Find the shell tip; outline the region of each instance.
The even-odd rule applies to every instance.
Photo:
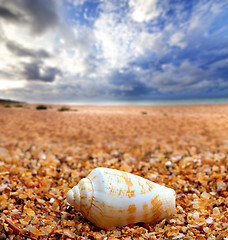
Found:
[[[71,205],[73,205],[74,199],[74,195],[72,190],[69,190],[66,195],[67,202]]]
[[[68,203],[79,211],[80,209],[80,192],[78,186],[74,186],[72,189],[67,192],[66,197]]]

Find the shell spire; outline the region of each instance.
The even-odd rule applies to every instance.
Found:
[[[70,190],[68,192],[66,196],[66,198],[69,204],[75,208],[76,210],[80,212],[85,216],[88,214],[90,209],[92,205],[93,191],[93,189],[91,181],[87,178],[83,178],[79,183]]]
[[[78,186],[77,185],[75,186],[70,190],[68,191],[66,196],[68,203],[72,206],[78,211],[80,211],[80,191]]]
[[[95,225],[101,228],[110,227],[114,227],[122,225],[126,225],[139,222],[150,223],[158,222],[165,218],[170,218],[173,214],[175,210],[175,192],[174,190],[150,181],[136,175],[114,169],[104,168],[96,168],[85,178],[84,178],[74,187],[68,192],[66,197],[69,204],[73,206],[76,210],[81,212],[86,219],[90,220]]]

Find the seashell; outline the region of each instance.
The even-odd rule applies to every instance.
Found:
[[[105,168],[96,168],[85,178],[81,179],[78,184],[68,191],[66,196],[68,203],[72,206],[96,226],[102,228],[110,228],[118,226],[122,226],[139,222],[150,223],[156,223],[166,218],[167,219],[171,217],[175,210],[175,190],[165,187],[133,174],[113,169]]]

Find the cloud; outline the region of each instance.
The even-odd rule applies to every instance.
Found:
[[[157,5],[157,0],[130,0],[129,2],[129,6],[131,10],[131,16],[134,21],[139,22],[147,22],[154,19],[159,16],[160,12]]]
[[[17,89],[9,88],[8,94],[33,98],[57,101],[63,97],[67,100],[85,98],[155,98],[172,97],[197,94],[224,93],[227,85],[227,59],[228,53],[227,36],[228,32],[227,23],[227,11],[225,1],[215,1],[209,0],[192,1],[122,0],[117,1],[79,0],[49,0],[25,0],[15,1],[1,0],[0,5],[0,52],[1,56],[0,67],[0,80],[7,86],[4,81],[20,81],[24,84],[17,84]]]
[[[55,67],[50,67],[44,66],[44,64],[40,61],[34,61],[36,62],[29,63],[25,63],[24,66],[24,72],[23,72],[27,80],[31,80],[47,82],[53,82],[57,76],[61,75],[61,70]]]
[[[127,96],[131,96],[133,92],[142,97],[147,98],[162,96],[168,96],[172,97],[177,96],[187,97],[188,96],[200,94],[210,89],[216,88],[218,84],[222,84],[221,80],[216,79],[212,76],[213,70],[208,71],[201,68],[186,60],[181,63],[180,65],[176,65],[172,63],[162,64],[154,63],[142,64],[137,62],[133,64],[131,68],[131,72],[127,72],[123,74],[120,74],[114,78],[113,82],[117,82],[119,85],[123,84],[128,85],[133,87],[133,89],[125,92]],[[119,81],[115,81],[116,78]]]
[[[155,71],[152,75],[152,80],[148,85],[157,89],[162,93],[175,91],[176,92],[185,91],[190,92],[188,91],[196,90],[200,91],[201,90],[199,89],[212,87],[214,85],[213,81],[209,81],[207,72],[203,70],[198,67],[194,66],[189,62],[188,61],[184,61],[178,66],[173,65],[175,64],[169,63],[171,64],[162,65],[162,70],[160,71]]]
[[[156,33],[149,33],[145,31],[143,31],[137,36],[136,36],[132,43],[132,50],[136,51],[135,52],[136,57],[141,56],[149,55],[150,54],[156,54],[158,57],[163,55],[166,50],[166,46],[164,42],[162,34],[160,32]]]
[[[120,67],[126,64],[126,62],[132,53],[129,52],[130,44],[135,34],[135,32],[131,24],[126,23],[124,18],[121,20],[119,15],[115,13],[110,13],[108,14],[104,12],[100,16],[97,20],[94,25],[94,33],[96,40],[96,45],[98,52],[100,58],[104,59],[108,66],[113,68]]]
[[[6,45],[9,50],[16,55],[20,57],[24,57],[41,58],[46,58],[50,57],[50,54],[45,50],[34,50],[27,48],[26,48],[15,42],[9,41],[8,41]]]
[[[173,46],[178,46],[182,48],[185,48],[187,44],[186,43],[184,40],[185,40],[185,34],[182,32],[176,32],[171,36],[170,41],[170,45]]]
[[[42,33],[49,29],[51,29],[55,27],[59,24],[59,17],[57,13],[56,8],[55,1],[51,0],[47,2],[46,0],[37,0],[33,1],[27,0],[23,0],[21,5],[20,5],[30,18],[31,22],[31,29],[33,33],[38,34]]]
[[[75,7],[79,5],[83,5],[84,4],[86,0],[67,0],[68,3],[72,3]]]
[[[0,4],[0,16],[5,20],[13,21],[15,24],[19,25],[23,24],[27,25],[30,29],[32,34],[38,35],[42,34],[48,30],[53,29],[60,24],[60,19],[57,10],[56,2],[52,0],[48,1],[42,0],[35,0],[31,1],[29,0],[13,1],[9,1],[3,0]]]
[[[12,11],[6,7],[2,6],[0,6],[0,18],[4,19],[5,20],[16,22],[16,21],[20,21],[22,16],[19,14]]]
[[[137,70],[135,71],[126,70],[124,71],[114,71],[110,77],[110,83],[114,86],[113,89],[115,95],[123,97],[131,98],[136,96],[140,98],[141,96],[141,98],[151,92],[151,90],[144,82],[140,80],[139,76],[137,74]]]
[[[26,81],[13,81],[5,80],[1,80],[1,90],[4,91],[8,91],[9,89],[13,89],[24,88],[26,85]]]

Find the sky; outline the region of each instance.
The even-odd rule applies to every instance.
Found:
[[[228,0],[88,0],[0,0],[0,98],[14,99],[28,102],[69,103],[80,101],[135,100],[171,99],[186,98],[217,97],[228,97]]]

